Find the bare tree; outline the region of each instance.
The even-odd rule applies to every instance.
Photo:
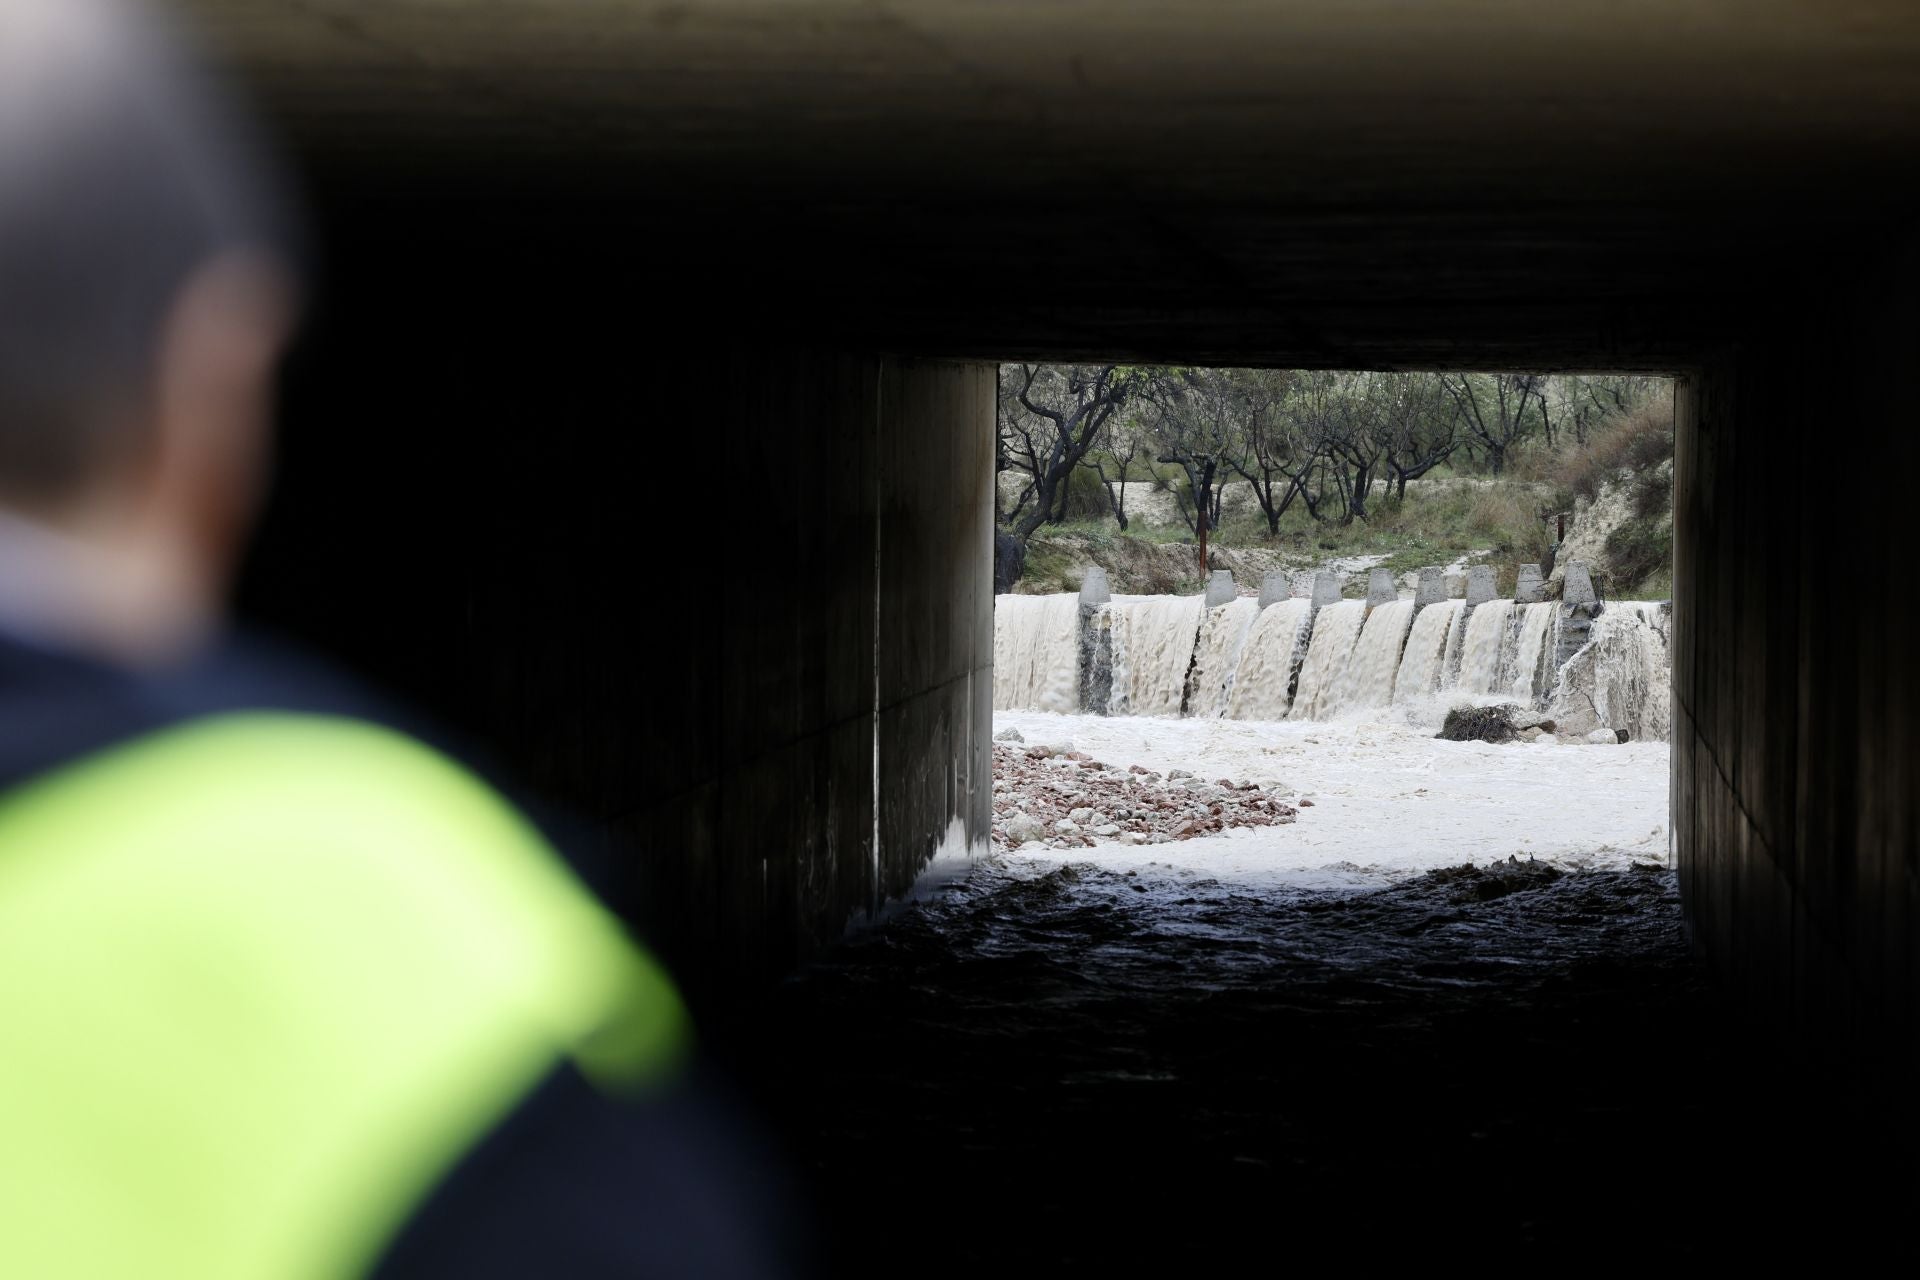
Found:
[[[1340,375],[1338,411],[1332,422],[1336,429],[1327,436],[1327,445],[1351,477],[1343,487],[1346,497],[1344,520],[1368,518],[1367,506],[1375,479],[1385,468],[1391,442],[1394,386],[1383,380],[1391,375],[1362,373]]]
[[[1329,491],[1343,523],[1365,513],[1366,497],[1384,445],[1375,438],[1365,401],[1369,393],[1366,375],[1348,372],[1316,371],[1300,374],[1285,409],[1305,453],[1312,459],[1310,483],[1307,472],[1302,473],[1301,496],[1315,520],[1329,519]]]
[[[1189,483],[1181,513],[1197,536],[1199,572],[1208,570],[1208,531],[1218,523],[1221,498],[1220,485],[1245,449],[1245,433],[1240,426],[1246,410],[1238,371],[1218,369],[1174,369],[1161,371],[1153,380],[1146,420],[1158,447],[1158,462],[1180,466]]]
[[[1129,528],[1125,505],[1130,468],[1144,446],[1143,430],[1136,414],[1130,411],[1109,417],[1102,443],[1104,447],[1091,453],[1081,465],[1095,471],[1107,496],[1109,508],[1121,530]],[[1109,476],[1107,469],[1110,464],[1116,473]]]
[[[1396,498],[1404,502],[1407,482],[1423,476],[1452,456],[1459,446],[1459,413],[1446,394],[1437,375],[1423,373],[1382,374],[1386,420],[1383,428],[1387,444],[1383,460],[1397,489]]]
[[[1442,385],[1461,412],[1461,424],[1475,445],[1486,454],[1491,473],[1501,475],[1512,447],[1548,425],[1545,406],[1545,378],[1539,375],[1502,373],[1442,376]]]
[[[1010,469],[1026,472],[1029,486],[1006,519],[1015,535],[1023,544],[1042,523],[1064,519],[1068,477],[1097,443],[1112,416],[1128,402],[1140,380],[1136,371],[1116,365],[1093,366],[1020,364],[1001,367],[999,405],[1000,440]]]
[[[1304,493],[1320,454],[1289,409],[1289,397],[1295,391],[1296,375],[1288,371],[1244,370],[1241,374],[1244,417],[1240,425],[1242,448],[1228,456],[1229,465],[1247,482],[1261,508],[1271,535],[1278,535],[1280,518]]]
[[[1572,375],[1550,379],[1543,407],[1549,418],[1547,432],[1550,442],[1563,433],[1572,435],[1575,444],[1583,446],[1589,442],[1594,428],[1609,418],[1632,411],[1653,397],[1664,384],[1664,380],[1637,374],[1607,374],[1603,375]]]
[[[996,420],[995,507],[996,524],[1005,525],[1016,519],[1034,494],[1032,454],[1022,448],[1032,443],[1011,430],[1004,405]],[[1010,471],[1016,472],[1025,477],[1011,508],[1005,506],[1003,489],[999,482],[1000,475]],[[1004,398],[1006,387],[1003,373],[1000,393]]]

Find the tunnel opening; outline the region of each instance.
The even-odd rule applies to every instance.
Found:
[[[995,848],[1035,856],[1183,867],[1181,850],[1207,848],[1206,870],[1286,879],[1323,865],[1333,882],[1502,858],[1547,859],[1566,869],[1667,865],[1671,713],[1673,381],[1649,376],[1007,365],[1000,371],[995,623]]]

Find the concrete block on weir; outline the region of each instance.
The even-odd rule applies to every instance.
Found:
[[[1231,570],[1217,569],[1210,572],[1205,594],[1205,607],[1210,609],[1230,602],[1237,598],[1238,592]]]
[[[1523,604],[1542,602],[1545,598],[1541,566],[1535,562],[1518,566],[1515,602]]]
[[[1294,594],[1293,585],[1288,574],[1283,571],[1271,571],[1263,576],[1259,598],[1259,605],[1261,609],[1290,598]]]
[[[1496,598],[1497,592],[1494,570],[1492,566],[1471,566],[1467,572],[1467,578],[1465,598],[1469,608]]]
[[[1367,601],[1370,608],[1398,600],[1398,590],[1391,571],[1377,567],[1370,571]]]
[[[1588,567],[1584,562],[1572,561],[1567,564],[1563,578],[1562,605],[1567,607],[1594,603],[1596,597]]]
[[[1313,609],[1317,610],[1322,607],[1339,602],[1342,598],[1343,583],[1342,576],[1331,572],[1322,571],[1313,576],[1311,599]]]
[[[1587,566],[1583,562],[1573,561],[1565,566],[1561,604],[1557,628],[1558,646],[1555,659],[1557,664],[1564,664],[1590,640],[1593,620],[1601,611]]]
[[[1110,585],[1107,573],[1103,568],[1090,567],[1085,570],[1079,596],[1079,602],[1082,607],[1094,606],[1109,603],[1111,599]]]
[[[1441,602],[1448,598],[1448,590],[1442,568],[1438,566],[1429,566],[1420,569],[1415,595],[1416,610],[1431,604]]]

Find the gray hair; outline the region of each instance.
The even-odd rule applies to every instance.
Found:
[[[103,462],[132,445],[123,435],[138,422],[166,312],[193,271],[226,252],[255,250],[292,263],[296,246],[293,219],[267,152],[253,136],[242,114],[190,59],[181,41],[150,12],[122,0],[0,0],[0,498],[58,500],[83,485]]]

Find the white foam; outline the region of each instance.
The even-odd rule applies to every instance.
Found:
[[[1031,849],[1007,856],[1047,863],[1088,862],[1123,870],[1157,863],[1187,874],[1306,886],[1377,884],[1440,867],[1532,856],[1565,869],[1613,869],[1666,860],[1670,748],[1661,741],[1602,746],[1447,742],[1401,720],[1399,711],[1383,710],[1374,716],[1332,723],[1099,717],[1008,713],[995,715],[995,727],[1016,726],[1031,742],[1064,740],[1110,765],[1190,770],[1208,779],[1254,780],[1293,798],[1312,798],[1294,823],[1155,845],[1098,844],[1094,849]]]
[[[1301,650],[1307,636],[1305,625],[1311,613],[1310,600],[1290,597],[1261,611],[1243,649],[1240,666],[1228,700],[1227,717],[1248,720],[1280,720],[1288,714],[1292,678],[1303,657]]]
[[[1004,595],[995,597],[994,706],[996,710],[1028,709],[1064,713],[1079,711],[1079,605],[1077,595],[1067,593],[1038,596]]]
[[[1320,719],[1330,709],[1336,697],[1336,683],[1342,675],[1363,627],[1367,608],[1365,600],[1345,600],[1323,607],[1314,618],[1312,636],[1289,715],[1290,719]]]
[[[1115,600],[1108,607],[1112,641],[1112,691],[1109,703],[1111,714],[1179,716],[1204,606],[1201,597],[1150,596]]]
[[[1367,708],[1383,706],[1391,701],[1396,674],[1415,608],[1412,600],[1400,600],[1381,604],[1368,614],[1360,637],[1336,685],[1333,698],[1321,715],[1326,718]]]
[[[1524,607],[1524,616],[1506,683],[1508,690],[1514,698],[1524,703],[1531,703],[1549,681],[1552,659],[1551,646],[1557,627],[1559,604],[1552,602],[1530,603]]]
[[[1252,626],[1261,612],[1256,598],[1241,598],[1209,610],[1199,634],[1187,699],[1187,715],[1212,717],[1224,714],[1229,702]]]
[[[1474,608],[1467,627],[1457,686],[1460,691],[1469,694],[1491,694],[1498,688],[1502,671],[1506,663],[1514,600],[1487,600]]]
[[[1430,696],[1438,689],[1448,654],[1456,637],[1464,607],[1464,600],[1443,600],[1421,609],[1413,622],[1404,650],[1402,662],[1395,681],[1393,702],[1404,703]]]

